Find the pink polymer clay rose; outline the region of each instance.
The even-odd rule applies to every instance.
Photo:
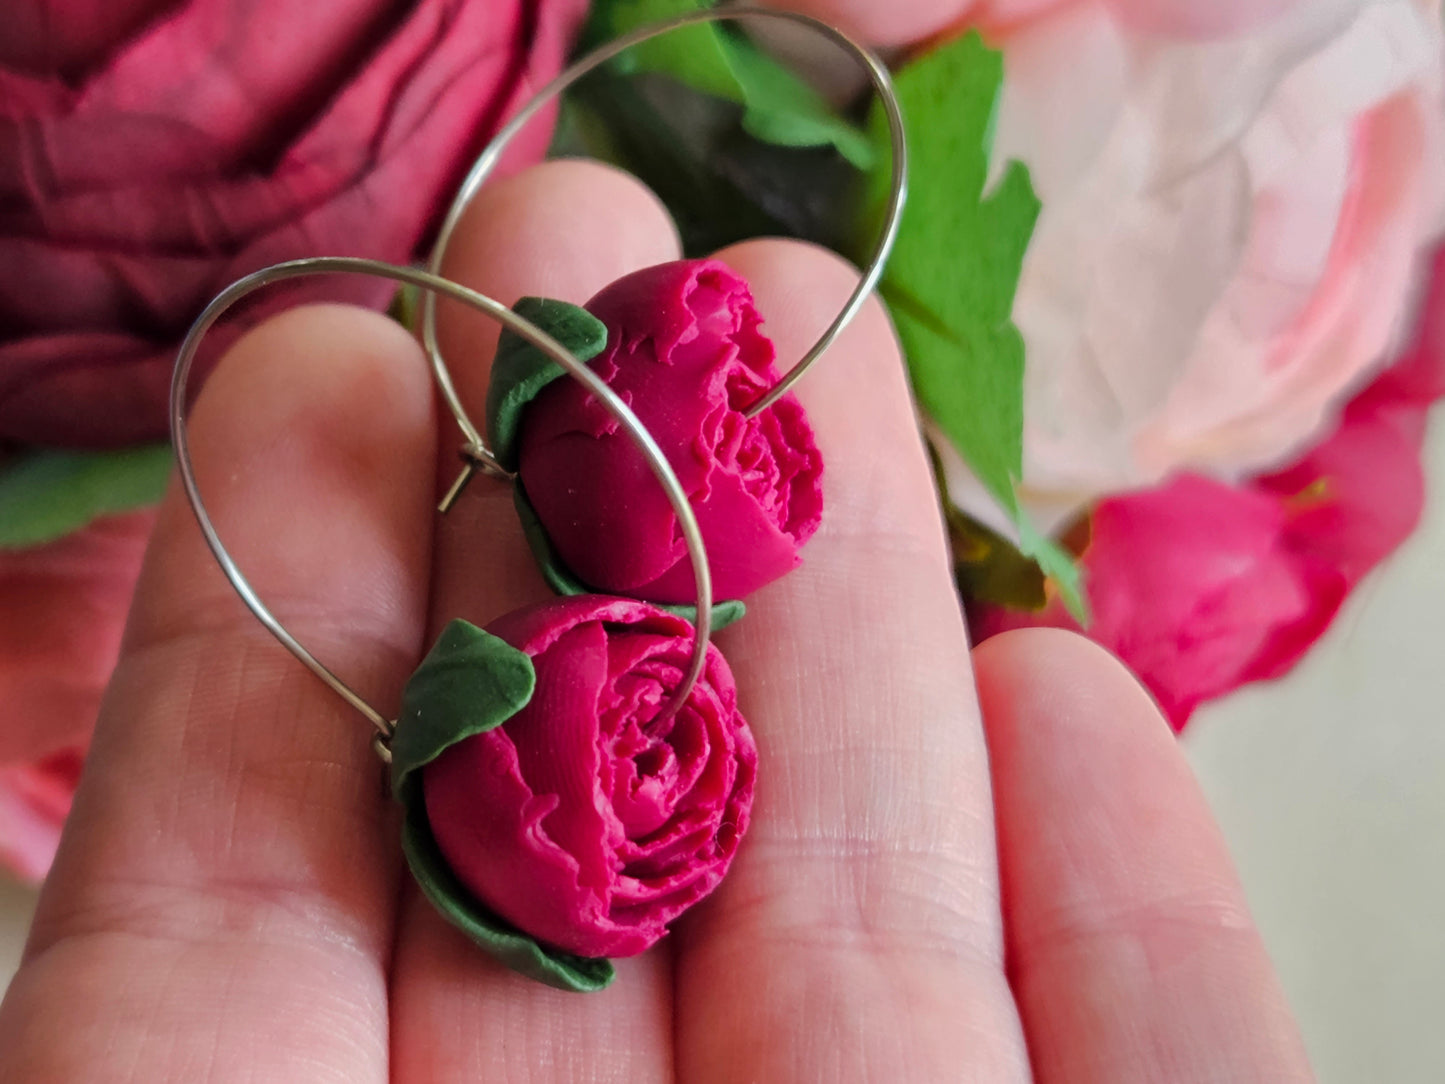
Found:
[[[1283,469],[1234,485],[1186,473],[1157,488],[1104,500],[1095,508],[1082,563],[1095,620],[1085,632],[1120,656],[1153,692],[1176,729],[1182,729],[1197,706],[1248,682],[1278,677],[1288,672],[1328,627],[1348,593],[1415,530],[1426,494],[1420,458],[1429,410],[1445,393],[1445,251],[1439,252],[1418,334],[1396,362],[1344,408],[1335,433]],[[976,636],[1037,624],[1078,628],[1057,600],[1038,616],[976,606],[970,615]]]
[[[1445,115],[1440,98],[1445,44],[1439,0],[1357,0],[1290,4],[1077,0],[1017,16],[989,36],[1005,53],[1005,81],[994,157],[1027,163],[1043,207],[1024,265],[1013,316],[1026,344],[1022,497],[1040,527],[1060,523],[1102,495],[1151,486],[1182,470],[1229,482],[1287,462],[1327,432],[1342,402],[1384,364],[1406,314],[1421,254],[1439,230],[1445,179]],[[991,511],[981,493],[963,482],[950,486],[957,503],[987,520]]]
[[[669,719],[658,718],[690,664],[694,633],[691,623],[642,602],[577,595],[507,614],[487,630],[531,657],[537,680],[530,702],[501,726],[453,744],[423,770],[426,813],[437,844],[455,876],[493,912],[546,945],[585,957],[629,956],[642,952],[665,934],[667,923],[713,890],[724,876],[748,824],[758,755],[750,730],[738,711],[733,677],[720,652],[710,647],[704,672],[684,706]]]
[[[802,406],[789,394],[753,419],[743,412],[778,380],[772,343],[759,331],[760,320],[745,281],[720,262],[691,260],[660,265],[631,274],[604,289],[585,306],[607,329],[607,347],[590,365],[625,400],[661,446],[690,499],[708,550],[716,596],[739,599],[799,565],[798,550],[819,527],[822,509],[822,460]],[[695,598],[693,573],[675,513],[630,436],[577,381],[557,379],[528,405],[520,428],[519,477],[554,549],[579,579],[598,590],[666,603],[689,603]]]
[[[473,157],[505,118],[557,70],[584,4],[577,0],[329,0],[319,3],[265,0],[27,0],[6,5],[0,20],[0,442],[102,447],[139,443],[163,436],[171,365],[181,336],[208,300],[235,279],[274,261],[312,255],[368,256],[405,264],[426,237]],[[224,320],[204,351],[215,358],[249,325],[300,300],[343,300],[383,307],[396,289],[391,283],[354,277],[278,287]],[[508,165],[540,157],[549,138],[546,124],[528,126]]]

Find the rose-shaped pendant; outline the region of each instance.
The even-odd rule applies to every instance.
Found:
[[[684,486],[703,532],[719,597],[736,600],[798,566],[798,549],[815,533],[822,515],[822,461],[803,407],[789,394],[752,417],[746,411],[777,383],[773,345],[760,331],[761,321],[744,280],[718,261],[684,260],[636,271],[603,290],[582,309],[528,299],[517,310],[560,339],[623,398],[657,441]],[[539,375],[539,353],[510,336],[501,346],[489,398],[490,437],[500,462],[517,470],[520,508],[553,585],[563,590],[601,590],[668,604],[683,604],[692,598],[692,574],[674,512],[628,434],[591,394],[552,365]]]
[[[407,685],[392,744],[392,787],[406,810],[404,845],[412,871],[430,899],[475,941],[519,971],[566,989],[595,989],[612,978],[606,957],[640,954],[665,934],[669,922],[718,886],[748,825],[757,762],[756,745],[737,707],[733,677],[718,649],[710,647],[704,672],[679,710],[668,715],[665,704],[687,670],[695,632],[685,619],[634,600],[581,595],[510,613],[485,630],[454,620]]]

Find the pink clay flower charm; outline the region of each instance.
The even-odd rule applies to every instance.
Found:
[[[739,599],[799,565],[798,550],[817,530],[822,513],[821,458],[802,406],[789,394],[753,419],[744,412],[777,382],[773,344],[759,332],[760,319],[745,281],[721,262],[687,260],[646,268],[611,284],[589,302],[585,308],[607,328],[607,343],[590,365],[629,405],[656,439],[688,493],[705,539],[718,598]],[[674,512],[629,436],[577,381],[557,380],[542,389],[525,409],[518,438],[519,479],[555,551],[579,580],[597,590],[671,604],[692,602],[695,582]]]
[[[669,718],[660,717],[691,659],[694,630],[686,620],[636,600],[576,595],[505,615],[484,632],[456,621],[418,673],[398,727],[398,744],[410,726],[418,739],[457,703],[470,715],[480,700],[471,688],[447,687],[471,641],[497,656],[504,685],[508,666],[535,673],[534,687],[523,685],[507,707],[491,715],[508,717],[443,746],[419,771],[429,831],[451,874],[487,912],[539,943],[542,952],[591,958],[640,954],[665,934],[668,923],[718,886],[748,825],[757,763],[756,745],[738,709],[733,676],[718,649],[710,648],[704,673],[682,708]]]

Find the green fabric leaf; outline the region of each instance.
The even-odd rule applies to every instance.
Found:
[[[867,135],[835,113],[823,97],[806,82],[755,46],[743,35],[722,30],[733,66],[744,89],[743,128],[757,139],[781,146],[798,147],[831,146],[858,169],[871,169],[876,157],[874,148]]]
[[[488,953],[513,970],[556,988],[581,992],[603,989],[615,975],[611,961],[577,956],[550,949],[491,913],[455,877],[435,840],[427,817],[421,770],[451,745],[501,725],[529,703],[535,688],[535,672],[529,656],[468,622],[454,619],[405,686],[400,713],[391,745],[393,794],[404,808],[402,846],[409,868],[422,891],[443,916]]]
[[[157,503],[164,493],[174,460],[168,443],[121,450],[96,452],[43,449],[24,450],[0,466],[0,548],[23,548],[50,542],[81,528],[100,517],[130,511]]]
[[[995,115],[1003,77],[1003,60],[972,32],[922,56],[899,72],[894,80],[908,125],[910,198],[881,289],[893,315],[920,405],[942,430],[991,493],[1020,527],[1021,548],[1057,586],[1073,612],[1082,613],[1084,603],[1077,571],[1068,553],[1027,526],[1014,491],[1022,472],[1024,342],[1012,320],[1012,308],[1024,258],[1040,208],[1024,165],[1011,162],[993,189],[987,192]],[[889,162],[879,162],[870,175],[854,255],[861,258],[871,246],[889,191]],[[882,109],[874,106],[869,129],[879,139],[887,130]]]
[[[530,502],[521,483],[516,481],[513,491],[514,501],[525,536],[545,580],[556,593],[566,596],[604,593],[583,583],[567,568],[555,551],[546,532]],[[734,623],[746,614],[745,604],[740,600],[729,600],[714,603],[712,629],[716,631]],[[682,617],[691,623],[696,624],[697,606],[654,603],[658,608]]]
[[[621,74],[648,72],[666,74],[706,94],[740,103],[744,102],[746,92],[733,67],[729,50],[716,24],[705,24],[676,30],[631,48],[612,61],[613,70]],[[647,25],[713,6],[701,0],[602,0],[594,4],[584,38],[589,49]]]
[[[708,96],[661,75],[616,77],[604,72],[592,75],[564,98],[564,124],[559,129],[551,152],[557,156],[596,156],[636,175],[663,200],[677,226],[687,257],[705,257],[737,241],[760,236],[796,237],[837,249],[849,247],[857,204],[858,171],[832,149],[788,147],[763,142],[743,130],[741,106]]]
[[[566,374],[566,370],[522,337],[504,329],[499,339],[486,399],[487,436],[493,456],[508,470],[516,470],[516,442],[524,409],[549,383]],[[606,345],[607,328],[583,308],[561,301],[526,296],[513,305],[513,310],[550,336],[582,362],[587,362],[602,352]]]
[[[736,103],[744,107],[743,127],[756,138],[777,145],[799,147],[831,146],[861,170],[870,168],[875,157],[873,146],[861,131],[836,114],[817,91],[760,49],[736,29],[720,24],[707,24],[674,31],[630,49],[614,61],[614,71],[627,74],[653,73],[665,75],[708,95]],[[585,40],[595,45],[645,25],[713,6],[703,0],[602,0],[594,6]]]

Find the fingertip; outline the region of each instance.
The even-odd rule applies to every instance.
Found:
[[[976,647],[973,657],[993,776],[1010,977],[1027,1032],[1036,1072],[1043,1078],[1066,1075],[1070,1066],[1090,1065],[1100,1079],[1307,1079],[1308,1070],[1298,1037],[1218,828],[1183,754],[1147,693],[1117,659],[1082,636],[1062,630],[1028,629],[1001,634]]]
[[[344,305],[308,305],[285,311],[255,327],[233,345],[197,394],[187,425],[188,444],[201,497],[224,543],[265,599],[320,611],[330,600],[341,614],[352,606],[397,614],[414,610],[416,583],[422,581],[430,539],[429,511],[435,439],[431,382],[420,348],[403,327],[380,313]],[[174,485],[164,501],[127,633],[130,646],[237,615],[240,606],[196,532],[183,490]],[[370,565],[374,576],[349,575],[348,570]]]
[[[403,326],[382,313],[345,304],[317,304],[288,309],[251,329],[236,342],[195,396],[188,427],[201,455],[211,454],[203,444],[233,454],[253,445],[259,437],[299,434],[295,424],[304,421],[304,432],[351,451],[384,453],[389,430],[414,434],[431,410],[431,381],[421,349]]]
[[[676,228],[663,202],[636,177],[611,165],[584,159],[549,160],[483,188],[462,218],[443,263],[443,275],[470,285],[481,275],[497,299],[510,305],[526,292],[536,292],[538,277],[555,278],[559,289],[594,291],[630,270],[676,258],[682,250]],[[543,238],[566,237],[568,246],[544,243]]]
[[[1101,726],[1153,739],[1150,744],[1175,748],[1172,732],[1149,693],[1118,658],[1095,641],[1070,630],[1041,627],[1010,630],[986,639],[973,649],[973,662],[981,702],[987,715],[990,704],[998,705],[1000,719],[1025,715],[1046,721],[1048,729],[1063,739],[1069,731],[1086,731],[1095,735]],[[997,740],[1008,740],[1014,732],[1000,729]]]

